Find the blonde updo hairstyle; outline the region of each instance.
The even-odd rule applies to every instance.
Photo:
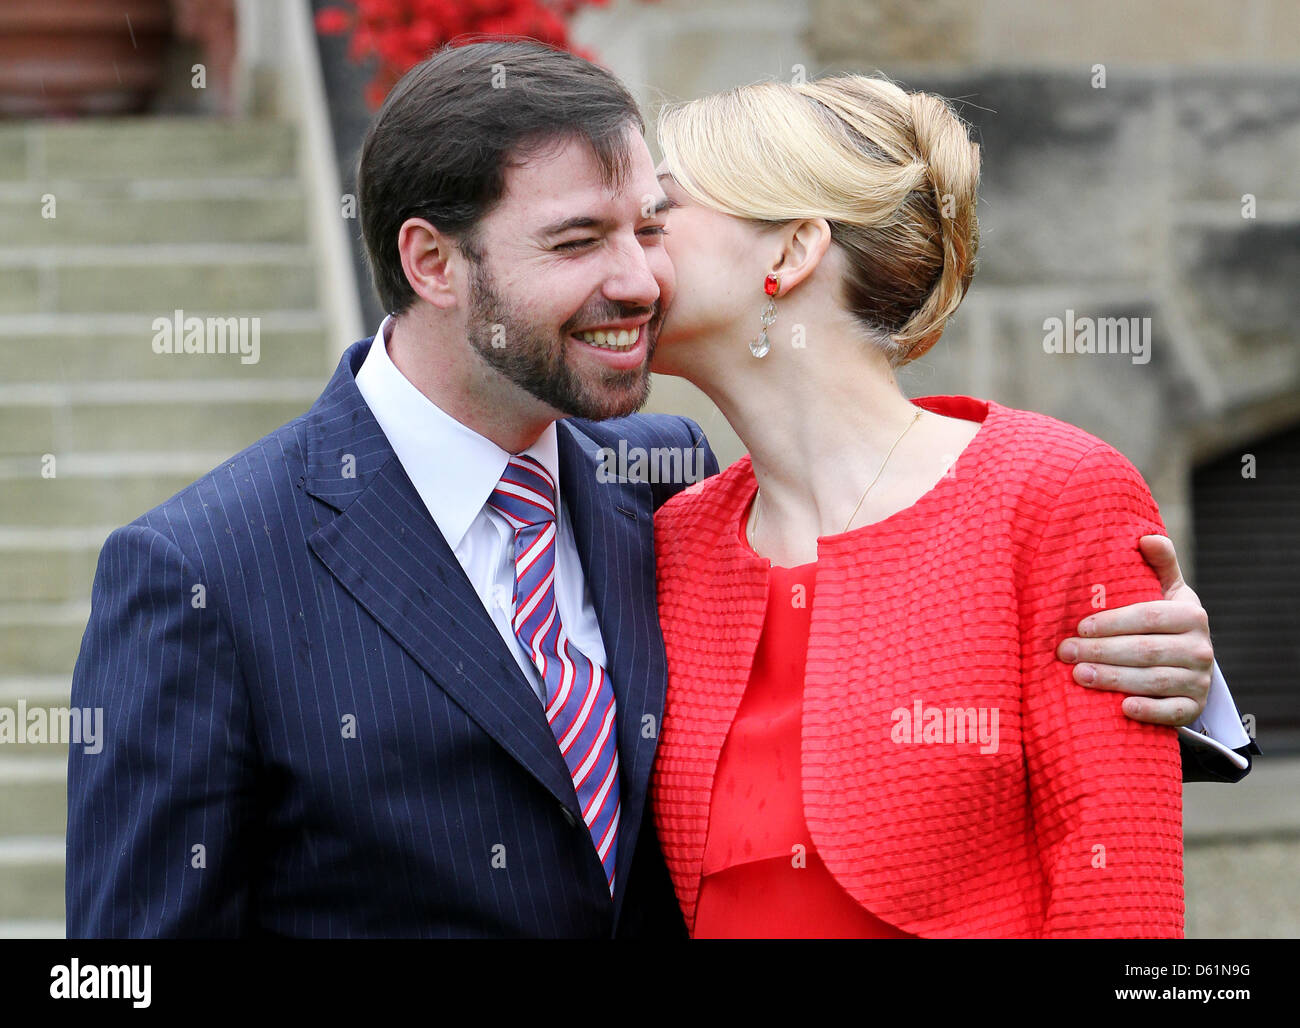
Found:
[[[895,367],[915,359],[933,346],[970,286],[979,239],[975,208],[980,150],[946,100],[926,93],[907,93],[886,78],[840,74],[806,83],[761,82],[664,108],[658,119],[658,138],[666,166],[680,187],[701,205],[738,217],[778,226],[794,219],[823,217],[847,261],[842,300]]]

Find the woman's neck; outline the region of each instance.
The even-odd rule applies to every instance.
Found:
[[[815,560],[817,537],[842,533],[851,517],[853,528],[872,523],[913,503],[934,485],[979,425],[926,413],[917,421],[918,408],[905,397],[883,353],[852,332],[807,326],[806,339],[817,341],[802,349],[774,344],[767,358],[755,359],[742,344],[703,343],[693,351],[712,358],[682,373],[716,403],[750,454],[759,490],[754,548],[780,565]],[[883,471],[855,516],[854,511],[877,471]]]

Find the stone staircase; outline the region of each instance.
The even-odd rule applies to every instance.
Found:
[[[177,491],[226,457],[308,408],[334,366],[317,291],[314,257],[306,242],[304,192],[296,177],[294,131],[274,121],[155,118],[56,123],[0,123],[0,708],[66,706],[98,553],[106,534]],[[64,927],[63,876],[67,747],[48,743],[0,744],[0,936],[62,936]],[[155,354],[153,319],[171,319],[179,308],[187,318],[260,318],[258,362],[245,364],[237,354]]]

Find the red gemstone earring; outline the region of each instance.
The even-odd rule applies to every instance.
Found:
[[[754,357],[759,358],[765,357],[770,350],[770,343],[767,332],[768,327],[772,325],[776,318],[775,296],[779,289],[779,278],[774,274],[769,273],[765,278],[763,287],[768,300],[760,315],[761,329],[757,337],[750,342],[750,350]]]

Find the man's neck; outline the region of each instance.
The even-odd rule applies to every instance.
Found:
[[[557,417],[555,413],[498,374],[473,355],[467,345],[440,345],[435,329],[417,320],[413,313],[392,320],[387,350],[390,359],[399,372],[427,398],[448,415],[510,453],[519,453],[531,446]],[[375,344],[384,345],[381,337]]]

